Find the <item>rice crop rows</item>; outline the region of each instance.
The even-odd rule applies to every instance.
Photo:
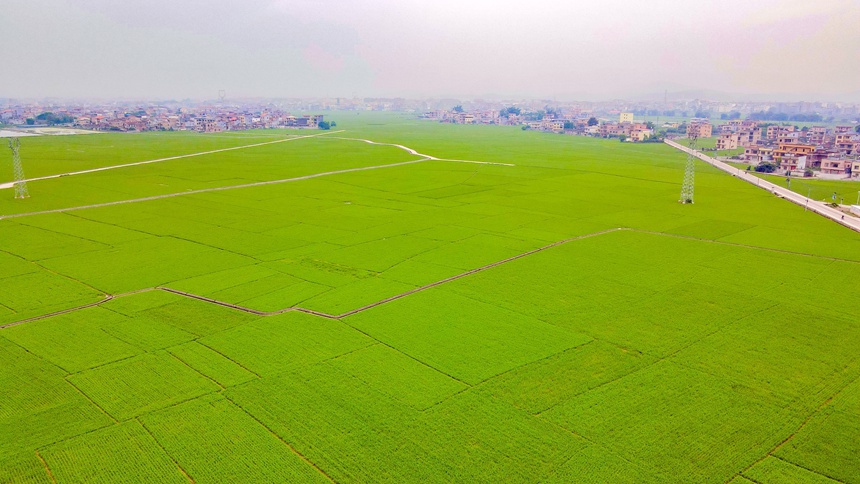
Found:
[[[400,114],[341,113],[344,137],[400,144],[437,158],[498,162],[503,166],[420,159],[401,149],[324,136],[33,182],[29,200],[0,199],[0,482],[531,482],[860,483],[860,328],[857,321],[860,235],[703,164],[697,166],[696,205],[677,204],[685,158],[670,148],[483,126],[455,126],[421,122]],[[285,133],[262,131],[209,136],[181,133],[40,138],[22,141],[22,158],[32,177],[282,139]],[[240,188],[236,185],[325,173],[320,177]],[[76,207],[162,195],[171,197],[81,209]]]

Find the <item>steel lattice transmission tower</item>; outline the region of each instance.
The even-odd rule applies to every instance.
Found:
[[[694,203],[695,160],[694,154],[697,148],[697,143],[698,133],[692,131],[688,137],[690,150],[686,162],[684,178],[679,203],[690,204]]]
[[[29,194],[19,153],[20,145],[20,141],[18,137],[9,139],[9,146],[12,151],[13,155],[14,188],[15,192],[15,198],[18,199],[28,198]]]

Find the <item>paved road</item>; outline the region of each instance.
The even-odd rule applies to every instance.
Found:
[[[833,208],[822,202],[814,200],[758,177],[740,169],[698,152],[694,152],[689,148],[670,140],[665,140],[666,144],[687,153],[693,152],[697,158],[719,169],[781,197],[806,208],[811,211],[834,221],[853,230],[860,232],[860,219],[844,213],[837,209]]]

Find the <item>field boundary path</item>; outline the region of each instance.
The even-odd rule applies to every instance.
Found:
[[[438,161],[444,161],[464,163],[481,164],[507,166],[516,166],[515,164],[498,162],[493,162],[455,159],[441,158],[421,153],[414,149],[398,144],[376,142],[368,139],[344,137],[330,137],[330,139],[335,139],[365,142],[372,145],[389,146],[398,148],[417,156],[425,157],[429,160]]]
[[[673,141],[667,139],[663,141],[668,145],[681,151],[695,156],[699,159],[713,166],[753,185],[757,186],[807,209],[853,230],[860,232],[860,220],[836,209],[829,206],[825,203],[808,198],[790,190],[748,173],[742,170],[703,154]]]
[[[195,194],[277,184],[305,180],[319,177],[359,171],[407,165],[428,161],[436,161],[507,166],[513,167],[517,165],[508,163],[440,158],[420,153],[416,150],[399,144],[383,143],[365,139],[340,137],[333,137],[329,139],[359,141],[374,145],[396,147],[421,158],[416,160],[380,165],[353,168],[319,173],[284,179],[262,181],[244,184],[207,188],[167,194],[71,207],[4,215],[0,214],[0,220],[36,215],[59,213],[131,203],[142,202]],[[221,152],[248,148],[344,132],[344,130],[282,139],[259,143],[171,157],[73,172],[28,179],[24,181],[34,181],[58,178],[72,175],[83,174],[177,159],[204,155]],[[10,188],[14,186],[15,182],[0,184],[0,189]]]
[[[256,147],[315,137],[343,132],[343,130],[286,138],[234,147],[224,148],[213,150],[143,161],[90,169],[26,179],[25,182],[30,182],[76,175],[85,174],[122,168],[142,165],[185,158],[207,155],[217,153]],[[0,189],[5,189],[12,188],[16,182],[0,183]]]
[[[628,228],[613,228],[605,230],[568,238],[498,261],[425,285],[410,290],[337,315],[294,306],[272,311],[262,311],[202,296],[183,291],[161,286],[146,288],[115,295],[105,294],[102,300],[76,307],[53,312],[48,314],[37,316],[6,324],[0,326],[0,330],[22,324],[97,306],[118,298],[151,291],[163,291],[253,314],[261,316],[271,316],[296,311],[331,319],[341,319],[416,293],[480,272],[490,269],[515,260],[561,245],[574,241],[606,234],[611,232],[632,230]]]
[[[284,179],[262,181],[238,185],[232,185],[179,192],[132,199],[121,200],[88,205],[14,214],[0,215],[0,220],[53,213],[60,213],[94,208],[117,205],[142,202],[212,192],[246,188],[278,184],[298,181],[339,174],[401,166],[429,161],[425,158],[420,159],[382,165],[350,168],[346,169],[319,173]]]
[[[336,315],[297,306],[292,306],[272,311],[263,311],[163,286],[150,287],[113,295],[105,293],[101,300],[75,307],[61,310],[1,325],[0,330],[23,324],[101,305],[115,299],[152,291],[162,291],[248,313],[264,317],[277,315],[289,312],[300,312],[330,319],[338,320],[443,284],[508,263],[533,254],[575,241],[621,231],[707,242],[747,249],[782,253],[805,257],[811,257],[856,264],[860,264],[860,261],[827,257],[797,252],[699,238],[668,233],[649,231],[626,227],[618,227],[567,238],[473,269],[430,283]]]

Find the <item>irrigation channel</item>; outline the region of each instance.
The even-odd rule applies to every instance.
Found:
[[[785,188],[745,172],[745,171],[691,149],[673,141],[666,139],[665,143],[688,154],[692,154],[701,160],[719,169],[792,202],[820,215],[830,219],[853,230],[860,232],[860,219],[853,217],[822,202],[811,199]]]
[[[449,277],[372,303],[337,315],[322,312],[295,306],[273,311],[262,311],[162,286],[151,287],[113,295],[106,294],[102,300],[75,307],[17,321],[0,326],[0,330],[38,320],[69,313],[100,305],[115,299],[152,291],[162,291],[261,316],[271,316],[295,311],[338,320],[443,284],[508,263],[527,256],[571,242],[619,231],[626,231],[666,237],[678,238],[756,250],[760,250],[858,264],[860,261],[828,257],[784,250],[761,247],[674,234],[620,227],[591,233],[560,240],[538,248]]]

